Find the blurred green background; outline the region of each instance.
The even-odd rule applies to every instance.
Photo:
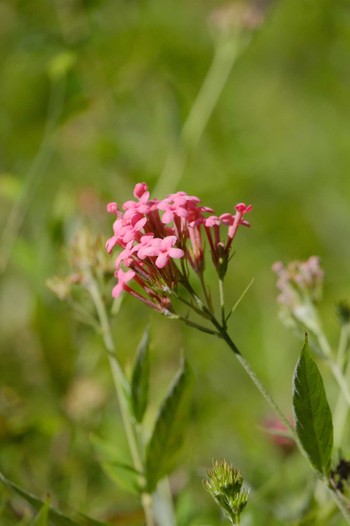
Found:
[[[99,336],[73,318],[68,306],[55,298],[45,285],[48,276],[68,272],[67,249],[75,236],[86,227],[108,239],[113,219],[105,213],[105,203],[130,199],[134,183],[144,181],[153,189],[167,193],[179,189],[198,196],[218,213],[232,210],[237,201],[252,202],[251,230],[240,230],[227,281],[227,299],[233,304],[253,276],[256,280],[231,320],[231,335],[287,412],[291,413],[291,385],[293,370],[301,344],[277,319],[275,279],[270,267],[275,260],[305,259],[314,253],[321,257],[326,272],[324,318],[334,343],[337,335],[334,302],[349,297],[350,207],[350,9],[348,0],[279,0],[269,6],[257,6],[265,21],[253,32],[242,30],[241,50],[231,70],[230,59],[219,52],[231,13],[230,5],[211,0],[54,0],[0,1],[0,236],[0,467],[7,476],[41,498],[49,493],[54,505],[75,509],[115,524],[143,524],[137,500],[112,484],[100,467],[91,437],[97,436],[115,443],[122,451],[126,447],[107,361]],[[152,399],[155,405],[161,398],[184,350],[196,375],[192,424],[183,462],[173,480],[180,526],[221,524],[218,512],[201,485],[212,458],[225,458],[241,469],[251,489],[250,524],[284,525],[302,501],[309,474],[298,454],[286,458],[268,440],[260,427],[270,411],[222,343],[152,314],[131,298],[126,298],[113,326],[120,359],[128,367],[147,322],[152,326]],[[183,131],[208,71],[212,71],[209,95],[217,90],[218,100],[201,135],[191,142]],[[23,513],[31,515],[22,502],[0,487],[0,524],[18,524]]]

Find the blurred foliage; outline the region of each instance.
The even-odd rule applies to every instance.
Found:
[[[128,200],[135,182],[144,181],[154,188],[171,152],[176,151],[178,139],[213,59],[219,28],[212,23],[222,6],[216,1],[122,0],[1,0],[0,5],[0,227],[0,465],[6,476],[44,499],[48,492],[54,505],[61,504],[115,524],[143,524],[138,502],[111,484],[100,467],[89,434],[94,433],[116,443],[122,452],[126,447],[107,363],[99,336],[73,319],[70,310],[53,297],[44,284],[47,278],[66,270],[67,247],[84,226],[108,238],[112,219],[105,214],[105,202]],[[335,301],[348,299],[350,166],[349,97],[350,10],[348,0],[278,0],[266,10],[264,21],[239,56],[198,145],[187,155],[177,188],[195,194],[221,214],[240,201],[253,202],[252,229],[239,234],[227,282],[227,297],[234,302],[254,275],[256,281],[231,320],[232,335],[288,413],[291,406],[291,377],[301,342],[289,335],[276,319],[274,276],[270,269],[274,260],[302,259],[318,253],[326,270],[325,322],[331,334],[336,334]],[[220,342],[192,332],[149,312],[128,297],[113,325],[122,363],[129,365],[141,334],[150,319],[152,330],[151,348],[153,400],[158,403],[176,367],[180,350],[184,348],[196,376],[191,434],[184,467],[173,476],[172,485],[177,498],[179,525],[219,524],[217,513],[200,484],[213,457],[226,458],[239,467],[252,490],[248,512],[254,524],[284,525],[304,505],[307,476],[299,456],[284,457],[265,437],[259,426],[268,409]],[[26,504],[0,488],[0,516],[2,525],[29,524],[33,517]],[[169,193],[175,189],[168,178]]]

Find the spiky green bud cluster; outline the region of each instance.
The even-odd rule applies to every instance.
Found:
[[[230,464],[224,460],[220,460],[213,463],[212,469],[208,471],[208,478],[203,482],[204,486],[223,511],[226,517],[230,520],[232,524],[239,524],[241,514],[247,505],[248,497],[248,491],[242,488],[243,484],[243,479],[240,472]]]

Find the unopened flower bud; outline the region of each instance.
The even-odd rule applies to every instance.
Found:
[[[204,486],[223,511],[225,515],[233,524],[237,524],[237,521],[247,504],[248,498],[248,491],[242,488],[243,484],[243,479],[240,472],[237,470],[230,464],[224,460],[219,461],[215,461],[211,470],[208,471],[208,478],[203,482]]]

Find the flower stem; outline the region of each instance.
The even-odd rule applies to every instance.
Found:
[[[322,479],[325,484],[335,503],[342,514],[348,525],[349,523],[350,525],[350,514],[348,508],[339,494],[336,488],[330,487],[327,480],[326,479]]]
[[[25,177],[21,193],[11,209],[0,236],[1,245],[0,262],[0,274],[5,272],[10,261],[13,250],[29,209],[44,175],[48,172],[47,168],[53,156],[57,136],[56,131],[56,126],[62,112],[66,90],[66,80],[63,78],[52,82],[48,109],[48,113],[43,137],[37,153],[34,158]]]
[[[315,332],[319,345],[322,351],[334,377],[347,403],[348,407],[350,407],[350,392],[349,388],[348,383],[344,375],[343,369],[334,356],[330,345],[324,333],[321,328],[319,322],[319,330]]]
[[[222,328],[220,335],[234,353],[237,359],[248,375],[254,384],[266,401],[283,422],[292,437],[295,441],[299,448],[302,450],[302,446],[296,433],[289,421],[271,395],[267,389],[258,377],[248,362],[240,352],[235,344],[225,329]]]
[[[336,404],[334,414],[334,429],[335,433],[334,440],[336,447],[340,447],[344,433],[349,412],[349,406],[346,402],[345,398],[340,391]],[[337,365],[347,381],[348,381],[349,365],[346,355],[346,351],[348,346],[349,332],[349,324],[342,325],[337,355]]]
[[[86,278],[85,285],[90,294],[96,309],[100,324],[104,343],[106,348],[115,388],[120,408],[123,423],[131,455],[135,469],[141,474],[140,484],[144,486],[144,476],[143,474],[144,468],[141,456],[136,430],[129,411],[127,398],[127,394],[129,390],[129,385],[118,360],[116,355],[116,351],[112,335],[109,321],[104,302],[101,296],[99,288],[90,270],[85,270]],[[153,509],[152,496],[146,492],[142,492],[141,499],[147,526],[156,526],[155,520],[153,514]]]
[[[242,355],[230,337],[226,330],[222,329],[220,334],[229,347],[234,353],[237,359],[242,366],[266,401],[281,419],[289,431],[291,436],[296,443],[301,453],[305,456],[304,450],[298,436],[288,420],[283,413],[273,398],[260,380],[247,361]],[[330,487],[327,479],[324,476],[321,480],[330,492],[333,499],[338,508],[342,513],[348,524],[350,524],[350,514],[347,508],[336,489]]]
[[[223,280],[219,278],[219,288],[220,300],[221,318],[222,327],[226,329],[226,323],[225,306],[224,293]]]
[[[182,177],[188,153],[193,152],[199,144],[201,137],[225,86],[236,59],[242,47],[242,43],[239,43],[236,35],[231,35],[218,39],[214,56],[212,62],[198,94],[193,104],[190,112],[183,126],[178,142],[168,157],[163,170],[158,180],[155,193],[163,194],[171,188],[175,190]]]

